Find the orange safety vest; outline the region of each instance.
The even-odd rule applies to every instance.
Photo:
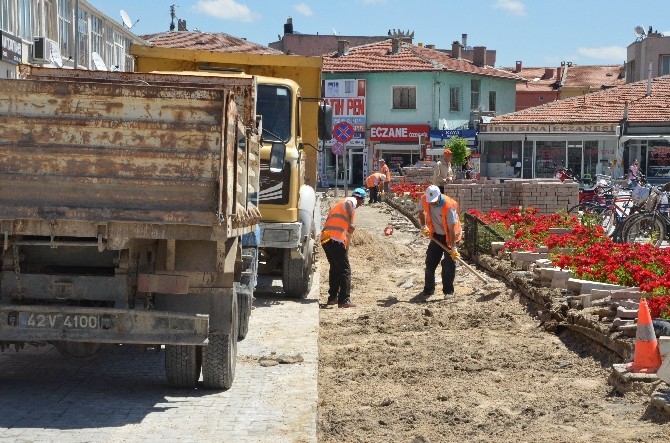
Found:
[[[453,207],[458,216],[458,204],[455,200],[445,195],[441,196],[446,200],[442,208],[441,216],[445,230],[446,238],[448,243],[452,243],[452,238],[451,240],[446,218],[449,210]],[[425,215],[426,225],[428,226],[431,236],[434,234],[434,228],[431,216],[430,205],[426,200],[426,196],[424,194],[421,198]],[[456,238],[453,243],[460,241],[462,237],[462,232],[459,218],[457,218],[454,227],[454,231]]]
[[[379,184],[381,183],[381,173],[374,173],[372,174],[366,178],[366,186],[369,188],[375,187]],[[375,183],[375,178],[377,182],[377,184],[375,184]]]
[[[349,212],[347,206],[353,204],[345,198],[333,207],[329,212],[321,233],[321,243],[324,243],[331,239],[343,242],[346,249],[349,239],[348,230],[354,220],[354,208],[351,206]]]
[[[386,177],[385,183],[390,182],[391,180],[391,176],[389,167],[385,164],[383,164],[380,169],[380,173],[385,175]]]

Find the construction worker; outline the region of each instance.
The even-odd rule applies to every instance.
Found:
[[[382,187],[385,180],[386,180],[386,175],[376,172],[368,176],[365,181],[366,186],[370,194],[369,197],[369,203],[376,203],[381,202],[379,195],[379,191]]]
[[[380,160],[379,158],[380,168],[380,173],[384,175],[385,179],[383,183],[383,194],[386,199],[388,196],[389,188],[391,180],[391,175],[389,167],[386,164],[385,160],[382,157]]]
[[[442,270],[441,274],[442,278],[443,292],[446,299],[454,294],[454,282],[456,269],[455,261],[459,256],[456,245],[461,239],[462,233],[458,213],[458,203],[450,197],[442,194],[437,186],[432,185],[427,188],[425,194],[420,198],[421,208],[418,214],[422,227],[422,233],[429,238],[437,240],[449,249],[445,250],[439,243],[431,241],[428,246],[425,263],[425,281],[422,296],[427,297],[434,294],[435,288],[435,271],[441,259]]]
[[[453,182],[454,178],[454,173],[451,165],[453,154],[450,149],[445,149],[443,153],[443,161],[437,161],[434,168],[432,184],[438,187],[441,193],[444,193],[444,186]]]
[[[353,222],[356,208],[364,204],[366,192],[363,188],[357,188],[353,192],[351,197],[344,198],[329,211],[327,218],[322,229],[320,240],[330,266],[329,273],[329,285],[327,305],[336,305],[340,308],[348,308],[355,307],[350,298],[351,280],[351,270],[348,255],[348,246],[350,237],[354,230]]]

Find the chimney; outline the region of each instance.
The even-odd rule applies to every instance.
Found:
[[[474,50],[473,58],[473,62],[475,66],[482,67],[486,66],[487,63],[486,58],[486,47],[482,46],[476,46],[472,49]]]
[[[452,44],[451,57],[455,59],[460,59],[461,57],[461,44],[457,41],[453,41]]]
[[[557,72],[556,77],[557,82],[559,83],[562,81],[562,77],[564,70],[564,64],[562,63],[560,67],[557,68]]]
[[[187,25],[186,20],[178,19],[178,31],[188,31],[187,29]]]
[[[284,34],[293,34],[293,28],[292,19],[293,18],[289,17],[284,25]]]
[[[542,79],[549,79],[553,77],[554,73],[554,72],[553,68],[545,68],[545,71],[543,76]]]
[[[516,60],[515,72],[517,73],[521,72],[522,68],[522,61],[518,60],[517,62]]]
[[[433,50],[435,49],[435,45],[433,44],[426,44],[425,47],[429,49],[433,49]]]
[[[349,50],[349,41],[347,40],[338,40],[338,56],[342,56],[347,54]]]
[[[468,35],[465,33],[463,33],[462,36],[462,46],[464,49],[467,45],[467,39]]]
[[[391,52],[392,54],[396,54],[399,52],[400,48],[400,39],[396,38],[393,38],[392,41],[392,48]]]

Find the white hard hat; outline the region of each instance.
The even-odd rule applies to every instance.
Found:
[[[426,190],[426,201],[429,203],[433,203],[437,201],[440,197],[441,193],[439,188],[434,185],[430,185]]]

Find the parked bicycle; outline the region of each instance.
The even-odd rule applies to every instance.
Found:
[[[644,201],[644,210],[628,218],[624,223],[622,229],[622,241],[629,243],[650,243],[660,247],[664,241],[670,240],[670,206],[668,203],[670,196],[670,186],[666,185],[662,187],[651,187],[649,194]]]

